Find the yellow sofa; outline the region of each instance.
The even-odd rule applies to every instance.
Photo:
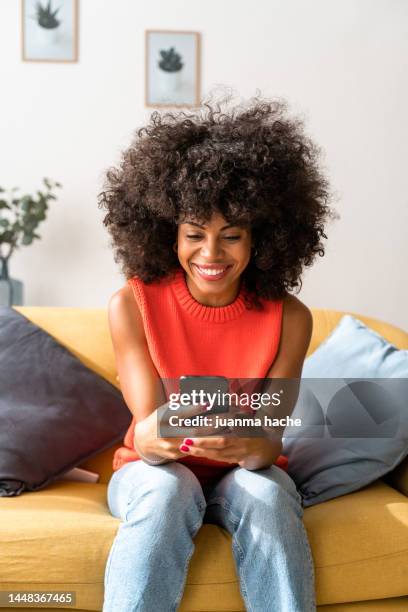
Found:
[[[101,477],[97,484],[78,483],[59,480],[35,493],[24,493],[19,497],[0,498],[0,591],[76,591],[76,610],[102,610],[105,563],[120,521],[111,516],[106,501],[106,489],[111,473],[112,455],[118,444],[80,466],[98,472]],[[408,459],[390,475],[356,492],[304,509],[304,521],[311,544],[315,566],[318,612],[408,612]],[[205,524],[195,538],[196,549],[190,564],[184,595],[180,608],[180,612],[244,611],[231,550],[231,539],[228,533],[216,525]],[[55,337],[86,365],[117,386],[114,357],[109,335],[106,311],[102,309],[15,307],[21,313]],[[335,326],[344,313],[325,310],[313,310],[314,330],[308,354],[312,353]],[[408,334],[388,324],[351,313],[355,315],[398,347],[408,349]],[[28,609],[24,607],[5,607],[10,611]]]

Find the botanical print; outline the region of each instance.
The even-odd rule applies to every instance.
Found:
[[[27,61],[77,61],[77,24],[76,24],[78,4],[77,0],[22,0],[23,38],[23,59]]]
[[[150,31],[146,33],[146,106],[193,106],[199,104],[199,34],[195,32]]]

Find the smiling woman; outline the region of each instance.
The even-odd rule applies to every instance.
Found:
[[[315,610],[313,559],[302,520],[301,498],[287,472],[287,460],[282,455],[282,428],[265,427],[265,435],[253,436],[214,431],[194,436],[200,427],[192,427],[188,438],[161,437],[158,424],[170,405],[161,381],[189,376],[235,379],[299,378],[312,332],[312,313],[290,291],[300,286],[302,270],[323,253],[324,222],[333,214],[328,205],[328,186],[318,167],[318,149],[304,133],[301,122],[287,116],[284,103],[254,98],[247,108],[237,108],[225,113],[206,102],[198,113],[152,114],[149,125],[137,131],[136,138],[124,154],[120,167],[108,170],[105,189],[100,196],[100,206],[108,211],[103,221],[112,236],[116,261],[121,263],[127,283],[109,299],[109,323],[122,392],[134,419],[114,457],[114,473],[108,487],[108,504],[113,515],[123,520],[110,553],[105,578],[104,612],[125,612],[129,610],[175,612],[181,599],[194,537],[203,522],[215,522],[231,532],[242,597],[248,610],[306,612]],[[182,416],[192,421],[206,412],[204,406],[188,405]]]
[[[177,253],[180,264],[186,272],[187,285],[193,297],[201,303],[210,306],[224,306],[233,302],[238,293],[242,274],[249,262],[251,254],[251,231],[249,226],[240,228],[231,224],[225,225],[225,220],[220,213],[214,215],[208,223],[202,225],[191,220],[180,224],[178,228],[177,241],[173,247]]]
[[[249,292],[248,301],[260,306],[259,298],[278,299],[301,286],[301,276],[305,267],[312,265],[316,257],[324,255],[325,223],[336,215],[328,204],[330,196],[328,184],[320,169],[320,149],[305,133],[301,120],[289,116],[285,102],[254,98],[245,105],[224,113],[221,106],[204,102],[196,113],[182,112],[161,114],[153,111],[149,124],[137,130],[133,141],[124,152],[120,167],[110,169],[107,173],[105,188],[99,196],[99,206],[107,211],[104,222],[112,237],[116,257],[126,278],[137,277],[148,283],[166,277],[181,265],[175,250],[170,247],[180,238],[180,228],[187,243],[198,244],[205,238],[207,248],[212,247],[211,257],[198,258],[196,263],[225,263],[220,255],[213,252],[217,233],[217,244],[247,243],[249,236],[243,233],[250,231],[252,251],[247,267],[242,270],[242,278]],[[211,229],[203,227],[215,215],[223,215]],[[232,226],[221,232],[224,225]]]

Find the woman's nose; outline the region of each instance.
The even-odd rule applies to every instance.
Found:
[[[217,240],[209,240],[205,242],[205,243],[202,247],[201,251],[201,255],[209,259],[217,257],[221,251],[221,246]]]

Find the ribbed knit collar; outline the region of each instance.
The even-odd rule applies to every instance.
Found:
[[[241,316],[246,309],[246,306],[244,298],[245,290],[242,283],[238,294],[233,302],[225,306],[215,307],[203,305],[193,297],[188,288],[184,270],[180,268],[175,272],[172,284],[176,296],[181,306],[194,317],[203,321],[220,323],[233,320]]]

